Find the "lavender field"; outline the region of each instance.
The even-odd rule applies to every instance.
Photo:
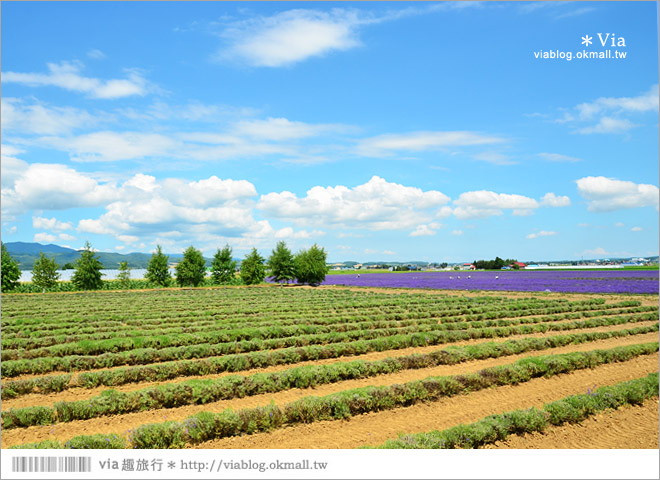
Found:
[[[327,275],[324,285],[337,285],[375,287],[421,288],[436,289],[467,290],[528,291],[538,291],[588,293],[659,294],[659,270],[585,271],[568,271],[503,271],[392,273],[363,273],[352,275]]]

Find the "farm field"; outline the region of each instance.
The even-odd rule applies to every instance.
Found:
[[[658,296],[481,292],[335,287],[266,286],[249,288],[167,289],[148,291],[2,295],[2,447],[81,448],[354,448],[380,445],[399,436],[447,429],[509,411],[535,407],[634,380],[639,382],[658,371]],[[606,416],[611,425],[634,424],[639,448],[657,448],[657,386],[650,396],[613,395],[627,400],[596,415]],[[626,436],[606,436],[600,444],[592,441],[605,433],[583,436],[593,442],[579,445],[579,435],[569,434],[572,444],[563,446],[561,429],[576,425],[556,425],[523,441],[512,437],[507,440],[515,448],[631,448]],[[632,423],[624,412],[634,412]]]
[[[421,272],[367,273],[326,276],[325,285],[334,285],[397,288],[425,288],[449,290],[475,290],[541,292],[632,294],[659,294],[659,273],[657,269],[633,270],[544,270]]]

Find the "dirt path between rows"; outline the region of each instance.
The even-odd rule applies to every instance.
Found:
[[[583,393],[594,386],[610,385],[644,376],[658,370],[658,354],[626,363],[605,365],[595,369],[578,371],[546,379],[540,378],[515,386],[503,386],[437,401],[394,410],[365,414],[342,421],[327,421],[290,427],[265,433],[220,439],[202,443],[194,448],[208,449],[331,448],[354,448],[365,445],[378,445],[391,438],[396,438],[399,433],[408,434],[436,430],[443,430],[459,424],[473,423],[489,415],[506,411],[534,407],[540,408],[546,403],[560,399],[572,394]],[[657,422],[652,424],[657,428]]]
[[[657,398],[648,400],[642,406],[625,406],[618,409],[599,413],[578,424],[572,424],[549,428],[543,433],[510,436],[503,442],[499,442],[485,448],[531,449],[659,449],[659,403]]]
[[[435,376],[474,372],[487,367],[511,363],[530,354],[523,354],[514,356],[470,362],[463,364],[405,371],[393,374],[358,380],[352,380],[326,385],[322,385],[312,389],[293,389],[272,394],[266,394],[199,405],[186,406],[170,409],[153,410],[65,423],[60,423],[49,426],[39,426],[3,431],[2,438],[2,448],[20,443],[33,442],[53,438],[57,438],[65,440],[77,435],[100,433],[111,433],[124,434],[131,429],[146,423],[162,422],[166,420],[180,420],[202,411],[219,412],[230,407],[235,410],[269,404],[272,401],[281,405],[309,395],[323,396],[348,389],[374,385],[387,385]],[[647,372],[657,370],[658,353],[637,358],[619,365],[618,368],[626,367],[638,373],[641,364],[643,370]],[[561,353],[571,351],[581,351],[593,349],[593,344],[562,347],[551,351],[535,352],[533,354]],[[640,338],[626,337],[622,339],[606,340],[601,346],[605,348],[621,345],[640,343]],[[635,372],[631,378],[643,375]]]
[[[351,357],[302,362],[291,365],[282,365],[239,372],[225,372],[218,374],[202,376],[184,377],[169,381],[133,383],[114,387],[99,387],[91,389],[75,388],[56,393],[44,394],[29,394],[13,399],[2,400],[1,411],[17,408],[52,405],[57,402],[82,400],[96,396],[111,388],[117,391],[128,392],[170,383],[178,383],[193,379],[216,379],[231,375],[238,375],[246,376],[258,373],[271,373],[306,365],[324,365],[341,362],[358,360],[373,361],[418,353],[427,353],[444,349],[450,346],[471,345],[490,342],[488,340],[480,339],[442,345],[377,352]],[[510,363],[526,356],[535,356],[569,352],[611,348],[622,345],[628,345],[658,341],[658,332],[652,332],[646,334],[600,340],[593,342],[525,353],[517,355],[466,363],[453,366],[441,366],[428,369],[409,370],[393,375],[402,376],[403,380],[396,379],[388,383],[410,381],[410,374],[416,378],[422,378],[433,375],[446,375],[450,373],[437,373],[449,368],[453,371],[464,368],[472,368],[474,363],[477,369],[495,365]],[[518,335],[509,338],[541,338],[561,334],[556,332],[542,334]],[[589,329],[589,331],[613,331],[621,329],[621,325]],[[392,375],[383,375],[372,379],[375,383],[379,378],[386,382]],[[657,322],[653,321],[639,324],[639,326],[651,325]],[[494,340],[501,342],[508,340],[507,338]]]

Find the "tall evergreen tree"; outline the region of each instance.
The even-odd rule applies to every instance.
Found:
[[[222,250],[218,249],[213,259],[211,269],[212,278],[214,284],[227,284],[232,282],[235,278],[235,274],[237,262],[232,257],[232,248],[227,244]]]
[[[308,250],[302,250],[296,254],[294,260],[295,264],[296,278],[299,283],[305,283],[316,286],[324,281],[328,270],[326,263],[327,254],[324,249],[315,244]]]
[[[251,252],[246,257],[241,264],[240,274],[241,278],[246,285],[252,285],[262,283],[265,278],[265,271],[264,260],[254,247]]]
[[[148,281],[158,286],[167,286],[171,280],[171,276],[168,265],[169,257],[162,252],[162,246],[157,245],[156,251],[149,260],[145,277]]]
[[[203,282],[206,271],[205,261],[200,251],[191,246],[184,251],[183,258],[176,266],[176,279],[178,284],[182,286],[197,286]]]
[[[1,291],[4,292],[9,291],[15,288],[19,285],[19,281],[21,274],[18,263],[9,253],[5,244],[1,242],[1,257],[0,261]]]
[[[268,260],[268,265],[271,271],[271,276],[274,282],[284,282],[288,283],[296,278],[293,253],[287,248],[285,241],[279,241]]]
[[[42,288],[43,293],[46,288],[51,288],[57,285],[60,275],[57,271],[59,267],[54,258],[46,257],[43,252],[40,252],[39,256],[34,262],[32,274],[32,283]]]
[[[103,266],[99,259],[93,252],[89,241],[86,242],[80,258],[76,261],[76,265],[74,273],[72,277],[72,282],[77,288],[85,290],[93,290],[102,288],[101,270]]]

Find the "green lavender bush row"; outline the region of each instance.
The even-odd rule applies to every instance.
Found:
[[[400,330],[389,336],[382,336],[383,330],[365,333],[373,336],[371,340],[341,341],[349,334],[330,334],[322,338],[331,341],[324,345],[304,345],[308,348],[286,348],[275,351],[254,351],[250,354],[230,355],[232,345],[236,351],[249,347],[255,350],[263,350],[267,344],[273,345],[273,341],[240,342],[241,344],[199,345],[187,347],[177,347],[159,350],[147,349],[91,356],[50,357],[26,360],[3,361],[3,377],[8,378],[27,373],[40,374],[59,370],[70,371],[126,365],[136,365],[185,359],[207,357],[198,365],[183,362],[176,368],[183,370],[176,376],[188,376],[186,370],[202,371],[193,375],[245,370],[271,365],[296,363],[302,361],[361,354],[373,351],[382,351],[417,346],[435,345],[462,340],[503,337],[520,334],[567,330],[654,320],[658,318],[657,312],[635,316],[621,317],[611,317],[566,323],[543,324],[458,331],[433,330],[404,334]],[[97,381],[107,375],[114,381],[120,377],[134,376],[136,372],[130,372],[125,369],[99,372],[89,372],[81,374],[77,377],[83,384]],[[162,368],[171,369],[171,364],[148,366],[147,371],[162,380],[159,374]],[[356,337],[366,336],[361,332],[357,332]],[[220,358],[209,358],[215,355],[225,355]],[[116,385],[119,383],[103,383],[107,385]],[[142,370],[139,375],[143,376],[146,371]],[[292,340],[301,340],[300,336]]]
[[[268,406],[243,409],[236,412],[229,409],[219,413],[202,412],[179,422],[172,421],[143,425],[134,430],[129,437],[130,445],[134,448],[180,448],[214,439],[271,430],[285,426],[319,421],[344,419],[356,415],[407,406],[484,389],[492,386],[515,385],[543,376],[548,377],[581,369],[593,368],[603,364],[626,361],[639,356],[658,352],[658,342],[653,343],[586,352],[579,352],[522,359],[512,364],[485,369],[473,374],[438,377],[387,386],[372,386],[349,390],[321,397],[306,397],[279,407],[272,403]],[[84,443],[85,436],[75,437],[80,444]],[[41,444],[31,444],[32,448],[41,448]]]
[[[557,426],[566,423],[577,423],[601,411],[617,408],[624,405],[638,405],[650,398],[658,398],[659,380],[658,373],[651,373],[646,377],[599,388],[595,390],[588,389],[585,394],[571,396],[544,405],[542,409],[531,408],[526,410],[517,410],[489,416],[477,422],[466,425],[462,424],[445,430],[399,436],[397,440],[389,440],[377,447],[361,447],[364,448],[397,449],[441,449],[476,448],[504,440],[510,435],[518,435],[526,433],[542,432],[552,425]]]
[[[324,365],[303,366],[273,373],[261,373],[249,376],[231,376],[213,380],[192,380],[129,392],[107,391],[96,397],[73,402],[58,402],[52,407],[38,407],[39,415],[34,415],[34,406],[23,409],[11,409],[2,413],[5,428],[25,427],[34,425],[86,419],[101,416],[164,408],[173,408],[185,405],[200,404],[267,393],[273,393],[293,388],[305,388],[348,380],[365,378],[412,369],[426,368],[441,365],[456,364],[467,361],[505,356],[616,337],[646,333],[658,330],[656,326],[610,332],[596,332],[539,338],[532,338],[496,343],[491,342],[477,345],[451,348],[426,354],[416,354],[368,362],[360,360]]]

